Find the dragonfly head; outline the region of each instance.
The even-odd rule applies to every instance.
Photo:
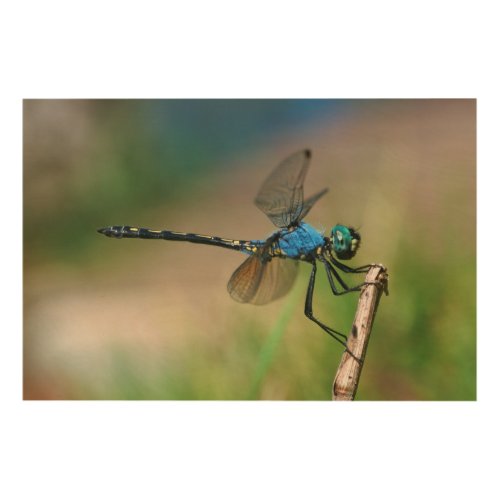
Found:
[[[336,255],[339,259],[346,260],[353,258],[358,250],[361,240],[361,236],[354,228],[341,225],[337,225],[332,229],[331,238],[333,245],[333,249]]]

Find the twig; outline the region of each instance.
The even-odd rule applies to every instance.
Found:
[[[352,401],[356,394],[374,319],[379,300],[383,291],[388,295],[386,269],[381,265],[372,265],[366,276],[366,285],[362,288],[354,321],[347,343],[348,349],[354,354],[355,358],[345,351],[342,356],[334,381],[332,389],[332,400]]]

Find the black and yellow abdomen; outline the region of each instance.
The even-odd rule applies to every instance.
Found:
[[[249,240],[236,240],[223,238],[215,236],[211,236],[192,233],[179,232],[166,230],[154,230],[130,226],[110,226],[104,228],[98,229],[98,232],[112,238],[128,238],[151,239],[161,239],[171,241],[185,241],[193,243],[203,244],[217,246],[247,253],[256,251],[257,246]]]

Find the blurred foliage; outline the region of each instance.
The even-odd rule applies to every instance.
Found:
[[[242,195],[241,186],[257,186],[274,164],[258,166],[254,174],[246,158],[276,159],[308,145],[336,166],[323,172],[314,157],[308,183],[325,181],[334,193],[307,218],[313,223],[360,222],[364,240],[356,264],[378,261],[388,265],[390,295],[381,300],[357,398],[363,400],[475,400],[476,394],[475,122],[474,101],[177,100],[165,101],[26,101],[24,105],[24,261],[25,319],[24,358],[25,397],[31,399],[266,399],[329,400],[331,384],[342,349],[302,315],[309,268],[304,264],[299,282],[287,298],[265,308],[241,306],[226,299],[223,282],[239,261],[222,250],[153,242],[131,245],[102,238],[94,230],[107,224],[169,224],[168,229],[206,232],[227,226],[227,237],[241,238],[265,237],[271,229],[251,203],[253,192]],[[332,299],[325,277],[319,278],[315,294],[315,310],[320,318],[344,332],[349,330],[357,301],[356,295]],[[329,221],[326,210],[340,218]]]

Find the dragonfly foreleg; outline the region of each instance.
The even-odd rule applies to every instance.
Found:
[[[305,307],[305,313],[306,317],[307,317],[318,325],[327,333],[338,342],[343,345],[347,352],[357,360],[359,360],[349,349],[346,344],[347,336],[329,327],[314,317],[312,305],[316,274],[317,268],[315,260],[312,263],[313,268],[310,276],[306,298]]]
[[[336,259],[333,255],[331,251],[332,250],[328,250],[328,255],[332,264],[342,271],[346,273],[366,273],[370,269],[371,265],[366,265],[355,268],[353,268],[344,264]]]
[[[359,291],[365,283],[362,283],[354,287],[348,287],[332,264],[325,259],[324,257],[320,256],[319,260],[324,264],[328,280],[333,294],[337,296],[345,294],[350,292]],[[338,290],[335,284],[334,277],[335,277],[344,290],[341,291]]]

